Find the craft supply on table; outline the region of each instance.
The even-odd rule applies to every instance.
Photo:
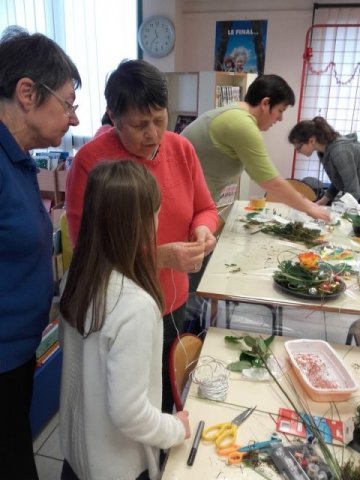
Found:
[[[205,356],[200,358],[196,367],[190,375],[192,382],[198,386],[198,393],[199,397],[205,398],[218,401],[224,401],[228,392],[230,372],[226,368],[226,364],[209,356]]]
[[[243,412],[235,417],[231,422],[226,422],[213,425],[205,428],[202,435],[202,439],[206,442],[214,442],[217,449],[221,449],[231,447],[236,444],[238,427],[251,415],[257,406],[247,409]]]
[[[251,196],[250,199],[250,203],[249,205],[251,209],[256,210],[260,210],[265,208],[266,202],[266,198],[263,196]]]
[[[202,435],[205,423],[205,422],[201,420],[198,425],[195,435],[191,450],[188,458],[187,463],[188,466],[192,466],[194,462],[197,451]]]
[[[358,385],[348,368],[333,348],[327,342],[320,340],[297,339],[286,341],[284,345],[295,373],[305,390],[312,400],[320,402],[341,401],[345,401],[358,389]]]
[[[353,439],[354,423],[353,417],[343,421],[330,419],[325,417],[313,416],[311,420],[308,415],[309,414],[300,413],[300,417],[294,410],[284,408],[280,408],[278,418],[276,424],[276,430],[279,432],[304,438],[309,440],[313,435],[310,426],[310,422],[313,422],[326,443],[340,442],[342,444],[347,444]]]
[[[275,432],[271,436],[269,440],[257,442],[251,442],[247,445],[238,449],[239,452],[245,453],[255,451],[268,449],[274,445],[282,442],[282,440],[279,435]]]
[[[277,444],[271,447],[269,454],[280,473],[286,475],[285,479],[294,480],[320,480],[324,479],[331,480],[335,480],[328,465],[326,464],[314,445],[300,444],[292,444],[286,447],[281,444]]]

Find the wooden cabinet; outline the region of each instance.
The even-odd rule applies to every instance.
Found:
[[[219,92],[224,91],[224,97],[227,91],[229,93],[228,97],[229,101],[237,101],[236,92],[239,92],[239,99],[243,100],[245,93],[252,82],[257,76],[256,74],[237,73],[227,72],[204,71],[202,72],[176,72],[166,73],[169,91],[169,130],[174,130],[178,115],[198,116],[208,110],[221,106],[219,103]],[[233,92],[233,96],[231,99],[231,92]]]

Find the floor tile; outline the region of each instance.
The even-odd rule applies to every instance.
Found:
[[[62,467],[62,461],[50,458],[40,455],[36,455],[35,460],[39,476],[39,480],[59,480],[60,478]]]
[[[62,460],[63,458],[60,448],[59,427],[57,426],[46,441],[39,450],[38,454],[42,455],[56,459]]]
[[[33,445],[33,449],[35,453],[37,453],[44,443],[51,435],[58,425],[59,423],[59,415],[60,414],[56,413],[40,432],[34,440]]]

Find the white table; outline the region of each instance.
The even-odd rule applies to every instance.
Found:
[[[336,299],[318,300],[311,300],[294,297],[280,291],[274,284],[272,276],[277,267],[280,260],[303,251],[308,250],[305,245],[288,241],[262,232],[253,233],[245,227],[246,223],[240,220],[250,211],[245,208],[249,205],[247,201],[236,201],[231,211],[221,235],[197,290],[199,295],[216,300],[230,300],[261,304],[267,304],[276,307],[286,306],[325,311],[352,314],[360,314],[360,291],[358,278],[352,277],[346,281],[347,290]],[[350,235],[352,230],[351,223],[346,220],[342,220],[340,225],[327,229],[325,239],[335,245],[354,250],[355,261],[360,262],[360,244],[352,239]],[[268,203],[266,207],[286,216],[296,214],[294,210],[280,203]],[[275,333],[281,333],[281,315],[275,329]],[[253,231],[258,231],[260,227],[254,227]]]
[[[181,445],[171,449],[161,480],[218,480],[259,479],[263,478],[252,470],[228,466],[224,460],[216,454],[214,445],[201,442],[195,460],[194,464],[191,468],[186,464],[197,426],[200,420],[204,420],[206,426],[231,420],[245,408],[257,405],[257,409],[240,427],[238,433],[238,444],[245,445],[252,441],[261,441],[269,439],[271,434],[275,431],[275,424],[278,412],[280,407],[292,408],[274,381],[256,382],[241,379],[241,374],[233,372],[230,375],[229,391],[224,402],[215,402],[197,397],[197,385],[192,383],[185,407],[189,412],[192,432],[192,436]],[[327,403],[312,402],[300,386],[289,366],[287,371],[294,383],[295,388],[300,396],[307,404],[312,414],[345,421],[354,416],[356,406],[360,400],[360,393],[359,389],[347,402]],[[200,359],[208,355],[227,363],[237,360],[239,355],[238,347],[225,345],[224,336],[231,334],[227,329],[210,327],[205,339]],[[336,350],[356,379],[360,384],[360,371],[357,367],[360,360],[360,348],[341,345],[332,345]],[[272,349],[277,358],[286,364],[286,355],[283,345],[286,339],[282,337],[275,337]],[[353,454],[357,458],[358,454],[352,450],[338,446],[333,448],[337,455],[341,456],[344,451],[345,456]],[[283,377],[281,384],[293,395]],[[288,436],[288,440],[293,441],[298,437]],[[242,335],[237,330],[234,335]]]

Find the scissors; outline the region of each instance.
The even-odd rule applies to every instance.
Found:
[[[235,444],[227,448],[223,448],[217,451],[218,455],[223,456],[227,456],[227,463],[230,465],[234,465],[238,464],[242,461],[244,456],[251,452],[257,451],[269,448],[276,444],[282,442],[281,438],[276,433],[272,433],[270,440],[259,442],[250,442],[246,447],[241,447]]]
[[[205,441],[210,442],[214,442],[217,450],[221,450],[227,448],[235,446],[237,437],[237,430],[240,425],[251,415],[257,406],[247,409],[239,415],[234,418],[231,422],[222,423],[211,426],[207,428],[203,431],[202,438]],[[236,449],[240,447],[237,444]]]

